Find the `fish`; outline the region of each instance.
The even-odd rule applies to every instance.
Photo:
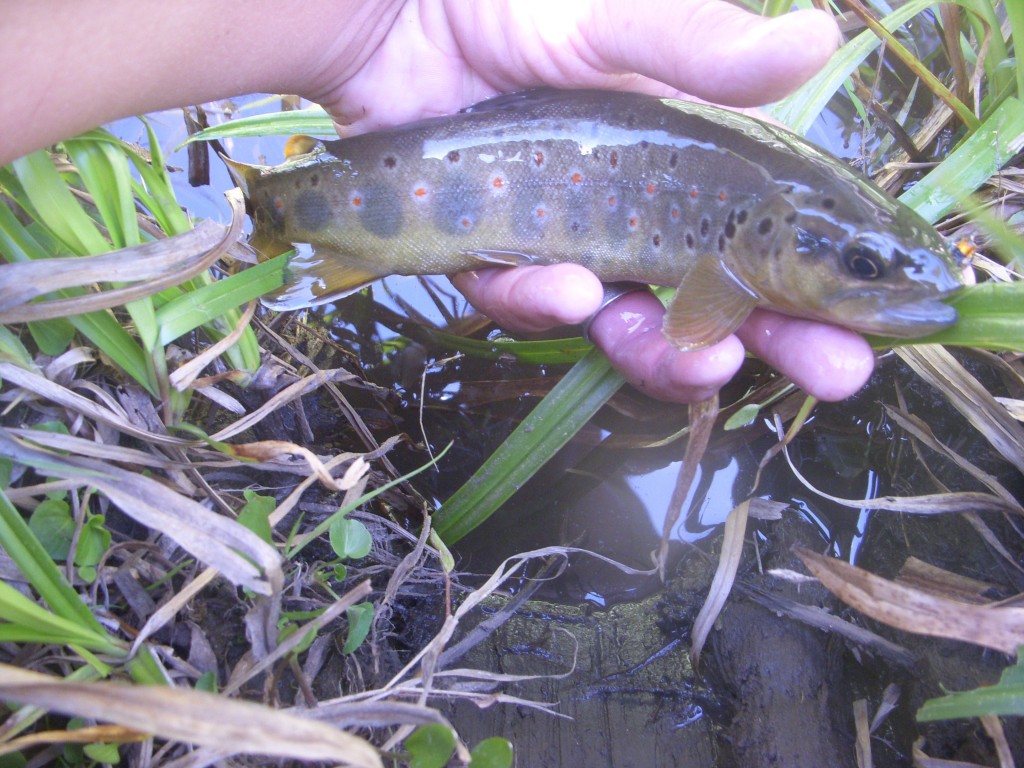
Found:
[[[263,299],[270,308],[285,310],[331,302],[388,275],[447,274],[483,268],[573,262],[592,270],[603,282],[631,281],[676,288],[663,320],[663,334],[677,349],[692,350],[712,345],[735,331],[756,306],[841,326],[863,333],[910,339],[954,325],[958,312],[943,300],[962,288],[959,253],[922,218],[836,157],[782,127],[719,107],[627,92],[537,89],[499,96],[453,114],[317,144],[313,150],[272,168],[229,162],[253,223],[252,246],[263,259],[284,253],[300,242],[312,246],[288,261],[285,286]]]

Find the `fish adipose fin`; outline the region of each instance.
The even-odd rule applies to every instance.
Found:
[[[343,254],[327,251],[321,247],[317,253],[296,255],[289,260],[284,272],[285,285],[276,291],[264,296],[262,300],[265,306],[278,311],[285,311],[324,304],[354,293],[391,272],[376,271],[364,265],[347,263]]]
[[[747,317],[757,304],[757,300],[725,267],[718,258],[708,258],[703,260],[684,278],[668,307],[663,323],[663,332],[670,343],[682,350],[695,350],[717,343],[736,330]]]

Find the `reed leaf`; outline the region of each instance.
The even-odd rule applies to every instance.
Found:
[[[1003,102],[981,125],[977,130],[935,168],[899,198],[930,222],[934,222],[945,216],[996,173],[1024,147],[1024,101],[1012,97]]]
[[[197,132],[189,137],[185,143],[217,139],[282,135],[309,134],[337,138],[334,123],[325,110],[319,107],[312,108],[238,118]]]
[[[484,521],[495,511],[587,423],[590,418],[623,385],[623,379],[600,352],[593,350],[580,360],[469,480],[452,495],[433,516],[434,529],[449,544],[456,542]]]

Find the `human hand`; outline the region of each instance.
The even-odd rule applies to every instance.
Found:
[[[355,74],[334,90],[317,96],[337,117],[342,136],[433,114],[444,114],[498,93],[535,85],[626,89],[671,96],[690,95],[738,107],[773,101],[792,90],[822,66],[836,46],[837,33],[829,16],[811,11],[765,20],[717,0],[646,0],[638,3],[530,0],[423,0],[405,3],[387,34]],[[862,337],[843,329],[763,311],[755,312],[736,334],[707,349],[681,353],[660,334],[663,307],[651,294],[637,293],[621,297],[593,320],[589,335],[630,382],[656,398],[683,403],[703,399],[729,381],[743,362],[744,346],[822,400],[843,399],[861,387],[873,368],[873,354]],[[603,296],[600,282],[576,264],[473,272],[455,276],[452,280],[476,307],[507,329],[529,331],[582,322],[597,311]],[[405,87],[411,71],[416,88]]]

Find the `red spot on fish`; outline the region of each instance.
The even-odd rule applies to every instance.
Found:
[[[505,182],[503,178],[498,176],[493,179],[492,184],[494,188],[499,189],[503,187]]]
[[[690,195],[691,199],[695,199],[699,196],[699,192],[697,188],[691,188],[689,195]]]
[[[363,203],[363,198],[357,192],[350,197],[350,204],[355,208],[360,208]]]
[[[414,195],[418,197],[425,197],[428,193],[427,189],[423,187],[419,187],[414,190]]]
[[[447,155],[447,160],[451,163],[458,163],[460,159],[460,153],[455,150],[451,150]]]
[[[725,202],[728,198],[728,197],[725,191],[720,191],[718,195],[718,199],[722,202]]]
[[[546,209],[542,206],[537,206],[535,210],[535,215],[538,220],[542,220],[546,217],[547,213]]]
[[[681,212],[678,206],[672,205],[670,212],[670,216],[674,221],[678,221],[681,216]]]
[[[275,197],[272,202],[273,206],[276,210],[283,210],[284,206],[284,201],[279,197]]]
[[[616,151],[611,151],[609,161],[611,168],[616,168],[618,163],[618,155]]]
[[[534,163],[535,161],[536,166],[541,167],[544,163],[545,158],[543,152],[538,150],[535,153]]]
[[[653,183],[648,183],[646,187],[646,193],[649,195],[653,195],[656,190],[656,185]]]
[[[615,195],[610,195],[607,200],[609,208],[615,208],[616,204],[616,199]]]
[[[628,220],[628,227],[630,231],[634,231],[638,229],[639,223],[639,218],[635,215],[631,215]]]
[[[574,173],[570,179],[573,184],[577,184],[581,183],[582,179],[582,175],[579,173]]]
[[[463,229],[468,230],[471,228],[472,224],[471,219],[463,217],[460,222],[460,225]]]

